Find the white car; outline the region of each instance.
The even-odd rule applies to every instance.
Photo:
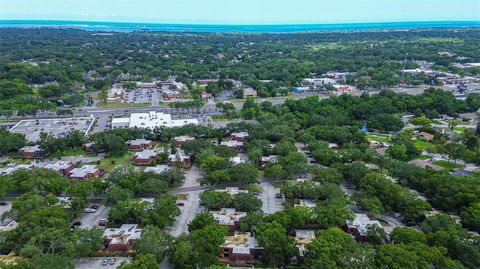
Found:
[[[85,208],[83,212],[86,213],[95,213],[96,211],[96,209],[90,208]]]

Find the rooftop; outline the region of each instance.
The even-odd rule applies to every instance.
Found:
[[[150,172],[158,174],[160,174],[167,171],[170,168],[166,165],[159,165],[151,167],[146,167],[143,171],[144,173],[148,173]]]
[[[58,162],[48,164],[44,166],[46,167],[43,168],[51,169],[57,171],[57,172],[61,170],[66,169],[73,165],[71,162],[67,161],[56,161]]]
[[[127,144],[134,146],[141,146],[150,144],[152,142],[151,140],[143,139],[134,139],[136,140],[131,140],[127,141]]]
[[[353,221],[347,221],[347,226],[350,228],[356,228],[361,236],[366,236],[368,231],[368,227],[372,225],[377,225],[380,227],[382,227],[379,221],[375,220],[370,220],[370,218],[365,214],[355,214],[355,217]]]
[[[21,148],[20,151],[27,152],[33,152],[42,151],[41,147],[39,146],[41,145],[35,145],[31,146],[26,146]]]
[[[219,144],[222,146],[231,147],[236,147],[243,146],[243,142],[239,142],[235,140],[230,140],[226,141],[223,141]]]
[[[248,191],[246,190],[241,190],[237,187],[227,187],[224,189],[215,189],[216,192],[225,192],[230,194],[231,195],[236,195],[240,193],[248,193]]]
[[[142,159],[144,160],[152,158],[156,158],[158,156],[158,152],[154,150],[144,150],[140,152],[136,152],[134,155],[134,159]]]
[[[80,178],[87,177],[89,174],[94,173],[99,170],[98,169],[95,165],[86,165],[79,168],[75,168],[70,171],[70,177]]]
[[[237,212],[236,209],[232,208],[223,208],[219,211],[210,211],[210,212],[213,216],[215,220],[217,220],[219,224],[224,225],[232,225],[241,218],[247,216],[247,212]]]
[[[137,224],[124,224],[119,228],[107,228],[104,232],[103,236],[106,238],[111,240],[109,244],[126,244],[131,240],[135,240],[140,239],[142,231],[138,226]]]
[[[231,236],[227,236],[226,235],[224,243],[220,246],[223,248],[232,248],[232,253],[239,253],[237,254],[247,253],[249,254],[251,249],[255,249],[260,247],[259,246],[257,240],[253,237],[252,237],[250,233],[236,233],[235,235]]]
[[[295,232],[295,241],[301,255],[302,254],[303,254],[305,250],[305,246],[310,243],[316,238],[315,233],[313,230],[304,230],[296,229]]]
[[[117,125],[128,124],[126,127],[132,128],[136,127],[141,128],[145,128],[154,129],[157,127],[179,127],[190,124],[194,124],[196,125],[200,122],[196,119],[183,119],[173,120],[170,114],[167,114],[160,112],[151,111],[146,113],[132,113],[129,118],[116,118],[112,119],[112,127]]]
[[[310,208],[316,207],[316,203],[312,200],[308,199],[299,199],[299,203],[294,205],[294,207],[302,206]]]
[[[248,132],[235,132],[230,134],[232,135],[230,136],[244,138],[249,136]]]
[[[24,134],[27,140],[34,142],[40,140],[40,133],[43,132],[50,134],[56,137],[62,137],[72,130],[77,130],[86,136],[91,130],[93,126],[95,119],[94,117],[78,117],[74,118],[65,118],[47,119],[25,120],[18,122],[15,126],[10,129],[11,132]]]

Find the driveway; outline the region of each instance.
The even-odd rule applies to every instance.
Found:
[[[184,233],[188,233],[188,225],[194,218],[200,210],[200,206],[199,204],[200,200],[199,196],[204,191],[193,191],[188,193],[187,200],[183,201],[185,205],[180,207],[181,215],[176,218],[176,220],[172,226],[166,228],[167,232],[168,232],[173,236],[177,237]]]
[[[201,169],[196,166],[192,166],[190,170],[185,174],[185,180],[182,186],[182,188],[200,186],[200,184],[198,181],[201,177],[202,179],[202,173]]]
[[[113,269],[118,268],[123,261],[128,261],[128,263],[131,259],[132,258],[124,257],[115,257],[116,261],[114,265],[102,265],[103,259],[105,258],[101,257],[81,257],[83,258],[74,259],[74,265],[76,269]]]
[[[282,206],[283,199],[279,199],[275,198],[275,193],[280,193],[280,189],[279,188],[275,188],[270,182],[261,182],[260,184],[262,188],[261,196],[260,198],[262,201],[262,211],[266,214],[270,214],[283,210],[283,204]]]

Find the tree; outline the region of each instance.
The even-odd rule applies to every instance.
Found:
[[[210,210],[218,210],[222,208],[226,208],[230,206],[232,203],[232,198],[230,194],[226,192],[220,192],[213,190],[209,190],[204,192],[200,195],[200,204]]]
[[[414,269],[418,268],[417,263],[419,262],[419,258],[416,253],[406,250],[402,245],[386,244],[380,246],[375,256],[375,263],[378,267],[383,268]]]
[[[424,116],[420,116],[422,117],[417,117],[411,120],[411,123],[415,125],[424,127],[424,128],[428,127],[432,124],[432,120]]]
[[[384,229],[379,226],[375,224],[369,226],[367,232],[367,239],[366,237],[367,242],[368,242],[375,245],[379,245],[384,243],[387,242],[388,238],[388,236],[384,230]]]
[[[396,244],[398,243],[409,244],[415,242],[426,243],[426,238],[425,234],[412,228],[406,227],[395,227],[390,235],[391,241]]]
[[[387,148],[386,153],[393,158],[398,160],[402,160],[404,161],[408,160],[407,149],[407,148],[405,145],[396,143],[397,144],[392,144],[391,146]]]
[[[107,191],[106,204],[109,205],[115,205],[120,201],[128,200],[129,199],[133,198],[133,194],[132,191],[117,186],[113,186]]]
[[[193,220],[188,224],[188,231],[191,232],[202,229],[209,225],[213,225],[217,224],[217,222],[212,215],[208,212],[203,212],[198,214],[197,214]]]
[[[287,177],[288,176],[287,172],[283,169],[282,165],[278,164],[271,164],[266,167],[264,171],[266,172],[264,173],[266,178],[283,179]]]
[[[161,263],[170,249],[173,241],[173,237],[156,226],[148,225],[142,229],[142,237],[134,242],[133,249],[139,253],[145,254],[149,254],[153,255],[158,263]]]
[[[263,252],[262,256],[269,265],[275,267],[280,265],[283,266],[287,264],[295,252],[295,247],[293,238],[287,235],[284,228],[277,222],[276,221],[269,223],[259,223],[256,230],[256,237],[258,241],[260,246],[263,247]]]
[[[242,211],[250,213],[260,211],[262,206],[262,201],[258,198],[252,194],[248,193],[240,193],[236,195],[235,195],[232,202],[233,202],[233,207],[240,211]]]
[[[462,211],[460,215],[462,219],[462,223],[467,227],[475,231],[480,232],[480,203],[476,203],[471,205]]]
[[[369,128],[387,132],[394,131],[400,131],[404,126],[404,124],[402,120],[398,117],[393,115],[387,114],[379,114],[372,117],[368,120],[368,124]]]
[[[14,152],[18,151],[18,149],[22,148],[26,143],[25,135],[21,134],[13,133],[7,131],[4,127],[0,127],[0,155],[4,155],[9,152]]]
[[[452,120],[448,121],[448,126],[451,131],[455,130],[453,129],[461,122],[458,120]]]
[[[70,260],[66,257],[58,256],[60,255],[48,254],[40,254],[35,256],[31,258],[32,269],[74,269],[74,267]]]
[[[75,253],[72,253],[77,257],[84,257],[89,256],[96,251],[102,247],[103,243],[103,230],[96,228],[90,229],[75,229],[72,237],[72,241],[74,245]]]
[[[347,220],[353,220],[353,213],[346,207],[347,203],[343,200],[334,200],[329,202],[319,203],[313,210],[314,214],[316,223],[323,229],[327,229],[331,227],[340,227],[344,225]]]
[[[140,254],[136,256],[135,257],[131,263],[125,262],[124,262],[120,265],[119,269],[145,269],[158,268],[159,266],[158,262],[153,254],[147,253],[149,254]]]

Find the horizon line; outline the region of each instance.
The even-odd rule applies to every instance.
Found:
[[[295,22],[287,23],[196,23],[180,22],[176,23],[172,22],[145,22],[123,21],[110,21],[88,20],[72,20],[50,19],[0,19],[0,24],[5,23],[20,24],[20,22],[26,23],[27,22],[31,23],[38,22],[44,22],[83,23],[92,23],[99,24],[103,23],[114,24],[120,24],[153,25],[157,25],[196,26],[194,25],[203,26],[303,26],[326,25],[354,25],[377,24],[392,24],[401,23],[408,24],[429,23],[446,24],[453,23],[478,24],[480,27],[480,20],[424,20],[402,21],[380,21],[358,22],[303,22],[299,23]]]

